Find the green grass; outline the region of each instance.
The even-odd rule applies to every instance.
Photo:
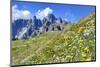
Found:
[[[95,19],[95,14],[91,14],[90,16],[80,20],[80,22],[75,24],[71,24],[64,26],[64,30],[62,31],[53,31],[47,32],[38,36],[31,38],[27,40],[20,40],[12,41],[12,65],[16,65],[31,64],[37,64],[52,63],[67,62],[84,61],[92,61],[96,60],[95,57],[96,59],[95,53],[96,55],[95,50],[95,22],[96,24]]]

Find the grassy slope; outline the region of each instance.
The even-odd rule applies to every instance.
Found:
[[[20,65],[27,64],[35,64],[48,63],[52,63],[67,62],[84,61],[90,61],[95,60],[95,14],[90,14],[92,15],[88,17],[81,20],[80,19],[80,23],[76,24],[69,25],[65,26],[65,28],[62,32],[58,31],[51,31],[40,35],[25,41],[24,40],[20,40],[14,41],[12,43],[12,63],[13,65],[17,65],[22,64]]]

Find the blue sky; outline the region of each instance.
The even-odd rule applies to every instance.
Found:
[[[46,9],[46,8],[50,8],[48,9],[52,10],[52,12],[56,17],[60,17],[69,21],[76,22],[80,20],[80,18],[82,18],[88,16],[90,13],[95,12],[95,7],[93,6],[89,6],[75,5],[71,5],[65,4],[67,5],[63,4],[57,4],[43,3],[29,2],[13,2],[12,8],[14,5],[17,5],[17,8],[15,9],[23,11],[25,10],[29,11],[32,16],[36,15],[36,14],[39,10],[42,11]]]

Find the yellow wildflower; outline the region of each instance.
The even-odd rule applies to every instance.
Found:
[[[81,54],[83,58],[86,58],[87,57],[86,53],[83,53]]]
[[[82,32],[84,29],[84,27],[80,27],[78,31],[78,33]]]
[[[80,42],[79,47],[82,47],[84,45],[81,43]]]
[[[91,57],[90,57],[85,60],[87,61],[91,61]]]
[[[72,59],[73,56],[68,55],[67,57],[66,55],[66,59]]]
[[[78,47],[74,46],[73,45],[73,49],[76,49]]]
[[[86,47],[85,49],[84,47],[84,51],[88,54],[90,53],[90,51],[88,47]]]

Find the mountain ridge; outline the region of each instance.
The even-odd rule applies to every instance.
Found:
[[[12,23],[12,26],[13,38],[12,37],[13,40],[16,39],[14,40],[19,39],[23,39],[32,38],[30,37],[35,36],[45,32],[57,30],[60,31],[63,29],[63,25],[66,24],[68,24],[68,21],[66,21],[59,17],[60,18],[56,18],[53,14],[48,14],[47,16],[42,19],[42,20],[36,18],[38,17],[34,16],[33,17],[33,18],[28,20],[20,19],[19,19],[13,22],[15,23]]]

